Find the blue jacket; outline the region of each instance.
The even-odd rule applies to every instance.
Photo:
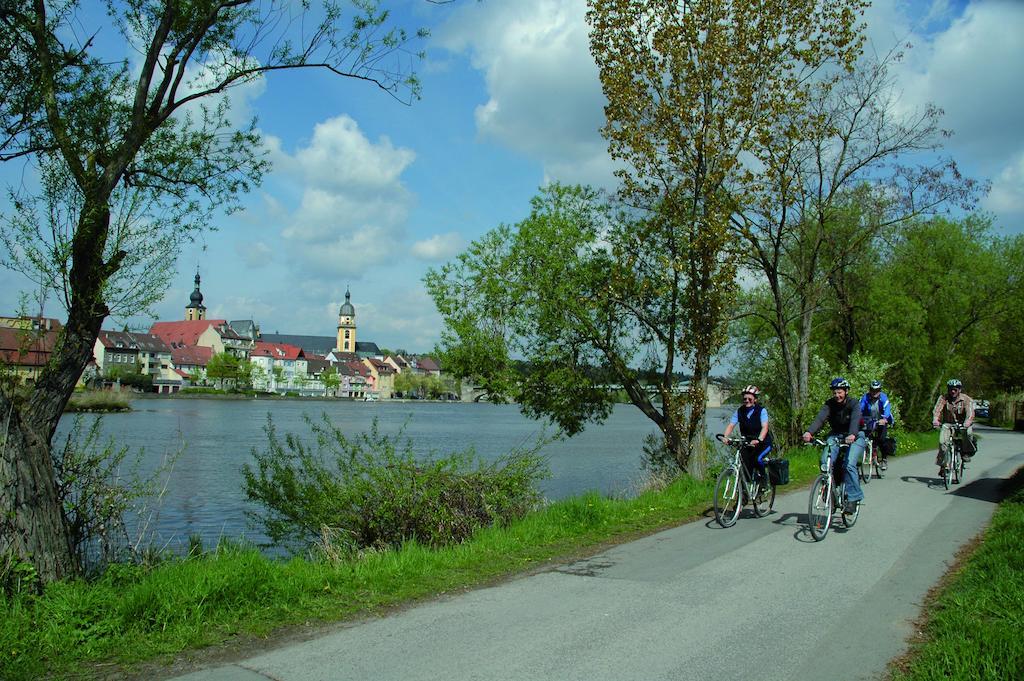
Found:
[[[880,418],[885,418],[891,424],[893,420],[889,400],[885,392],[880,392],[878,399],[879,405],[879,410]],[[862,418],[866,424],[871,425],[870,422],[870,393],[865,393],[861,399],[860,404]]]

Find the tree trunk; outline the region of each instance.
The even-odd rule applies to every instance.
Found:
[[[0,396],[0,410],[3,420],[0,443],[2,447],[0,458],[0,554],[12,553],[19,558],[32,563],[42,584],[77,574],[79,566],[71,544],[70,532],[58,494],[49,441],[49,433],[31,427],[14,403],[4,396]]]

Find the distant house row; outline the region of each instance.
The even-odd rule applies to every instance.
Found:
[[[104,330],[97,335],[92,362],[83,374],[83,381],[116,381],[133,378],[139,373],[149,378],[158,393],[175,393],[184,387],[223,382],[221,373],[208,370],[218,356],[252,363],[251,385],[255,390],[311,396],[320,395],[361,399],[388,399],[395,394],[395,376],[404,372],[441,377],[440,366],[430,357],[385,356],[375,343],[356,341],[356,315],[349,290],[339,310],[337,333],[333,336],[262,334],[254,320],[207,319],[198,271],[183,320],[154,322],[147,333]],[[0,317],[0,363],[14,367],[23,381],[33,381],[50,355],[61,323],[56,319]]]

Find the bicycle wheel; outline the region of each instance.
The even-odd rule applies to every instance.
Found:
[[[758,484],[753,501],[753,510],[756,517],[765,517],[770,513],[773,507],[776,494],[776,486],[771,483],[767,470],[764,470],[762,479]]]
[[[714,511],[717,522],[723,527],[729,527],[736,523],[742,504],[742,495],[740,474],[736,467],[728,466],[720,474],[716,483],[714,501]]]
[[[945,463],[943,470],[943,481],[945,489],[949,489],[951,485],[953,472],[952,457],[952,453],[948,451],[944,459]]]
[[[808,521],[810,532],[815,541],[820,541],[825,538],[831,523],[832,513],[832,490],[826,475],[819,475],[812,486],[808,506]]]
[[[882,479],[884,476],[884,472],[881,466],[881,464],[876,451],[873,455],[873,467],[877,478]]]

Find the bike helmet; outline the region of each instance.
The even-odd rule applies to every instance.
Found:
[[[850,388],[850,383],[846,379],[841,377],[837,377],[832,380],[829,387],[833,390],[838,389],[844,389],[848,391]]]
[[[947,387],[951,389],[954,388],[962,388],[962,382],[958,379],[954,378],[947,381]]]
[[[756,398],[759,394],[759,388],[755,385],[752,384],[745,387],[741,392],[741,394],[750,394]]]
[[[882,382],[879,380],[873,380],[870,384],[870,390],[874,391],[881,390],[882,386]]]

